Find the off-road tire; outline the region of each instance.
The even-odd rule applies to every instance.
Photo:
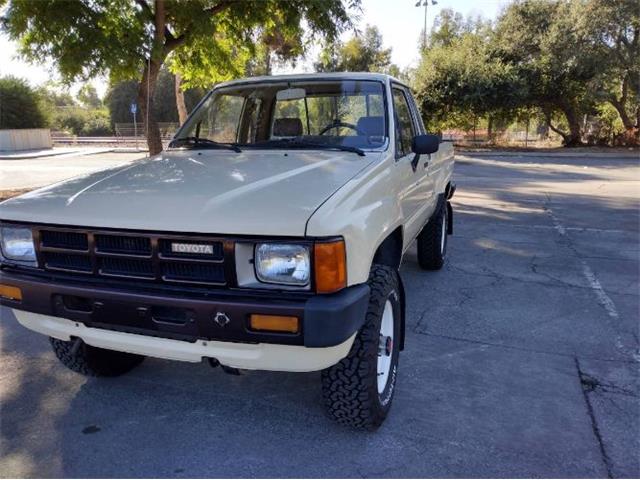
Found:
[[[447,213],[446,202],[442,201],[434,214],[418,236],[417,243],[418,262],[421,268],[427,270],[440,270],[444,264],[446,253],[448,236],[447,229],[447,224],[449,220]]]
[[[74,354],[73,349],[74,342],[50,338],[51,345],[56,356],[66,367],[76,372],[87,376],[104,377],[113,377],[125,374],[137,366],[144,360],[144,356],[93,347],[83,343]]]
[[[380,426],[386,417],[391,406],[396,381],[400,340],[400,327],[401,311],[398,273],[390,267],[379,265],[373,265],[368,282],[371,289],[369,303],[364,324],[355,339],[348,356],[335,365],[322,371],[322,385],[324,402],[329,415],[340,424],[362,428],[374,429]],[[380,329],[382,317],[387,300],[391,301],[394,317],[392,359],[386,386],[382,394],[378,394],[377,379],[378,372],[377,365]]]

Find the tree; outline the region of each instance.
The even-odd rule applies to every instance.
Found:
[[[174,82],[175,88],[176,105],[178,113],[178,117],[180,125],[184,124],[186,122],[188,115],[188,111],[186,105],[184,92],[182,88],[182,81],[180,73],[176,73]]]
[[[85,78],[108,73],[114,81],[131,79],[138,81],[137,101],[143,117],[148,119],[148,142],[150,153],[155,154],[162,150],[160,133],[154,113],[154,95],[161,68],[171,56],[172,69],[181,73],[186,84],[209,81],[220,73],[229,74],[251,47],[253,30],[262,25],[267,25],[277,19],[283,22],[282,29],[295,32],[302,38],[304,21],[312,34],[334,38],[341,29],[350,24],[347,7],[341,0],[308,1],[302,0],[262,0],[258,9],[247,2],[235,0],[83,0],[72,2],[61,0],[44,0],[36,2],[13,0],[0,0],[0,7],[7,5],[2,23],[4,30],[11,39],[19,41],[21,54],[31,60],[53,59],[65,80]],[[350,0],[349,6],[356,6],[359,0]]]
[[[46,126],[47,120],[41,107],[40,98],[37,91],[31,87],[25,80],[10,76],[0,77],[0,129],[41,128]]]
[[[544,111],[550,128],[562,136],[565,146],[574,146],[582,144],[582,114],[595,110],[594,98],[591,94],[590,87],[599,67],[594,60],[594,48],[587,35],[576,28],[582,2],[567,2],[555,0],[542,2],[522,1],[511,4],[499,18],[493,40],[493,55],[513,68],[528,90],[525,98],[530,105],[538,106]],[[566,120],[568,132],[551,123],[555,112],[561,112]]]
[[[595,83],[598,97],[607,102],[617,111],[625,130],[625,143],[636,144],[640,141],[640,6],[636,0],[590,0],[581,6],[576,28],[593,43],[592,61],[598,65]]]
[[[133,119],[130,109],[131,104],[136,102],[138,89],[137,81],[120,81],[110,86],[106,93],[104,102],[109,111],[110,120],[113,127],[117,123],[132,123]],[[153,101],[154,109],[153,113],[158,122],[179,122],[179,115],[177,109],[177,103],[175,95],[175,77],[164,67],[159,74]],[[189,88],[184,91],[185,106],[188,111],[193,109],[205,94],[205,90],[200,88]],[[136,121],[142,124],[145,119],[138,108],[136,116]]]
[[[353,71],[390,73],[391,71],[395,73],[399,72],[399,68],[391,63],[391,48],[383,48],[382,36],[377,27],[367,25],[364,34],[355,36],[343,43],[338,41],[331,42],[323,49],[314,65],[315,69],[320,72],[341,71]]]
[[[412,77],[417,99],[421,107],[426,125],[432,132],[448,128],[460,128],[471,129],[477,122],[479,118],[487,115],[504,118],[516,106],[521,102],[522,86],[513,68],[492,57],[488,41],[490,33],[486,25],[479,23],[464,23],[460,15],[455,15],[449,10],[444,10],[436,19],[429,47],[422,51],[421,61]]]
[[[102,101],[99,97],[95,88],[91,84],[86,84],[78,91],[77,97],[81,104],[87,108],[94,108],[94,109],[102,107]]]

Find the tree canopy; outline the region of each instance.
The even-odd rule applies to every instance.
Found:
[[[367,25],[363,34],[355,35],[345,42],[335,41],[329,42],[323,49],[314,65],[316,71],[323,72],[347,71],[358,72],[377,72],[394,74],[398,72],[398,67],[391,63],[391,48],[384,48],[382,36],[378,28],[374,26]]]
[[[256,35],[262,32],[284,32],[288,38],[302,38],[305,24],[312,35],[333,38],[344,28],[350,25],[349,8],[357,7],[359,0],[350,0],[348,5],[341,0],[262,0],[258,9],[248,2],[237,0],[82,0],[71,2],[64,0],[0,0],[0,6],[8,5],[1,26],[9,37],[20,42],[20,51],[23,56],[34,61],[53,59],[63,77],[68,80],[84,79],[107,73],[113,81],[138,80],[138,101],[142,115],[149,118],[148,137],[150,153],[154,154],[162,149],[160,134],[153,112],[153,98],[160,69],[169,60],[172,71],[181,73],[185,86],[207,85],[226,77],[239,75],[254,50]]]
[[[518,0],[508,6],[493,24],[465,19],[449,10],[443,10],[437,19],[415,75],[415,86],[428,123],[438,128],[469,123],[469,117],[514,118],[525,112],[541,112],[548,126],[562,136],[565,146],[580,145],[585,136],[584,117],[601,115],[605,101],[617,111],[626,130],[624,142],[631,144],[638,142],[638,129],[640,122],[640,105],[638,91],[640,76],[639,48],[640,8],[635,0]]]

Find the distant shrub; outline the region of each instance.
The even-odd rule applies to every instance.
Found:
[[[10,76],[0,77],[0,129],[39,128],[47,127],[47,120],[42,110],[38,94],[25,80]]]
[[[109,112],[105,109],[87,109],[80,107],[60,107],[57,110],[52,121],[54,129],[80,136],[107,136],[112,135],[112,130],[109,117]]]

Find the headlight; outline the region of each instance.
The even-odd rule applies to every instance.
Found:
[[[23,227],[2,226],[0,229],[0,246],[1,254],[5,259],[36,266],[36,258],[34,244],[31,229]]]
[[[310,276],[310,259],[309,248],[303,245],[287,244],[263,243],[265,244],[257,244],[255,248],[255,264],[256,276],[261,282],[300,286],[304,286],[309,284]]]

